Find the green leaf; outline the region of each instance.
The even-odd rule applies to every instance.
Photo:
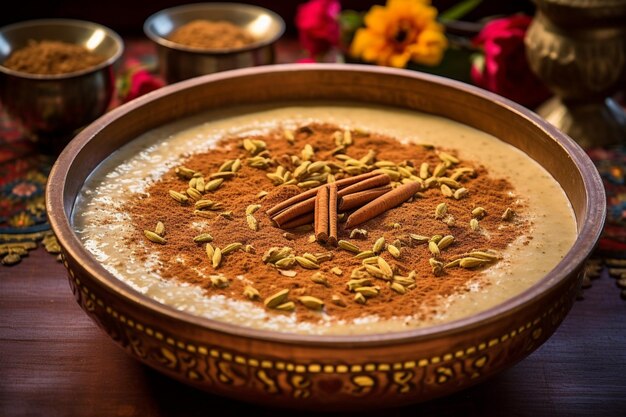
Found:
[[[470,75],[471,74],[472,56],[474,52],[468,49],[464,48],[459,49],[455,48],[449,48],[446,51],[440,64],[436,66],[430,66],[422,65],[411,62],[407,63],[407,68],[413,70],[441,76],[468,83],[472,82]]]
[[[345,10],[340,13],[339,18],[340,26],[346,31],[354,31],[363,25],[364,13],[351,10]]]
[[[448,21],[459,20],[478,6],[483,0],[465,0],[455,5],[443,12],[439,14],[439,19],[443,21]]]
[[[341,32],[341,38],[340,42],[343,48],[348,48],[351,43],[356,31],[364,25],[364,19],[365,13],[352,10],[345,10],[340,13],[339,17],[339,21]]]

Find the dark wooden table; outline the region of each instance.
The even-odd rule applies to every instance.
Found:
[[[126,354],[80,310],[71,293],[63,266],[40,247],[15,267],[0,267],[0,417],[27,416],[121,416],[199,416],[290,415],[294,413],[256,407],[245,403],[217,397],[180,384],[144,366]],[[613,417],[626,416],[626,302],[620,299],[614,280],[605,274],[584,291],[584,299],[577,302],[560,328],[545,344],[520,363],[482,384],[446,398],[406,408],[390,410],[384,414],[403,416],[433,415],[452,416],[592,416]]]

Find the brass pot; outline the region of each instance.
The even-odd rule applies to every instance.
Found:
[[[322,410],[367,409],[418,402],[450,394],[490,378],[530,354],[550,337],[570,310],[580,286],[583,263],[595,247],[605,220],[605,197],[602,182],[592,162],[576,143],[533,113],[508,100],[466,84],[416,72],[371,66],[324,64],[294,64],[230,71],[191,79],[164,88],[115,109],[79,133],[59,157],[51,173],[47,189],[47,206],[51,224],[62,246],[72,291],[83,310],[131,356],[167,375],[201,389],[242,400],[276,406]],[[193,113],[241,104],[260,104],[294,100],[300,103],[316,99],[373,103],[437,114],[483,130],[522,150],[544,167],[560,183],[574,208],[579,235],[568,253],[556,267],[531,288],[493,308],[464,319],[430,327],[392,333],[349,336],[314,336],[255,330],[195,316],[161,304],[137,292],[107,272],[83,246],[69,223],[73,204],[87,176],[103,159],[142,133]]]
[[[285,31],[285,22],[279,15],[267,9],[253,5],[234,3],[197,3],[182,5],[162,10],[148,17],[143,25],[144,33],[156,44],[159,70],[169,84],[197,76],[221,71],[275,63],[275,44]],[[224,49],[204,49],[182,45],[167,39],[173,31],[183,25],[197,19],[213,21],[227,21],[243,28],[257,39],[254,43],[243,47]]]
[[[23,128],[34,135],[52,135],[70,139],[76,130],[89,124],[106,112],[115,91],[115,68],[124,50],[124,42],[118,34],[109,28],[93,22],[70,19],[39,19],[20,22],[0,28],[0,99],[10,115],[20,122]],[[26,46],[30,40],[53,40],[76,44],[105,57],[104,61],[90,68],[69,73],[59,74],[33,74],[10,69],[2,64],[12,53]]]

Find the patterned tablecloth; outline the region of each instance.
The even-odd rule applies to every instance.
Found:
[[[54,155],[43,153],[37,145],[3,110],[0,103],[0,259],[4,265],[15,265],[40,245],[53,254],[58,254],[60,248],[50,230],[45,211],[44,194],[47,176],[54,161]],[[626,258],[626,144],[614,147],[590,149],[586,150],[602,176],[607,194],[607,222],[590,269],[590,278],[595,276],[602,262],[607,261],[610,266],[615,266],[613,275],[626,277],[625,261],[618,261]],[[148,43],[140,41],[127,42],[123,60],[118,70],[117,93],[111,104],[111,108],[162,85],[162,81],[153,73],[156,66],[154,48]]]

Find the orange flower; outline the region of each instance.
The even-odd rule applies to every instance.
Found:
[[[403,67],[410,61],[420,64],[434,66],[440,63],[448,43],[442,25],[436,22],[437,12],[436,8],[432,7],[429,0],[388,0],[386,6],[375,5],[369,10],[364,19],[365,27],[358,29],[352,42],[350,50],[351,55],[366,61],[386,66]]]

